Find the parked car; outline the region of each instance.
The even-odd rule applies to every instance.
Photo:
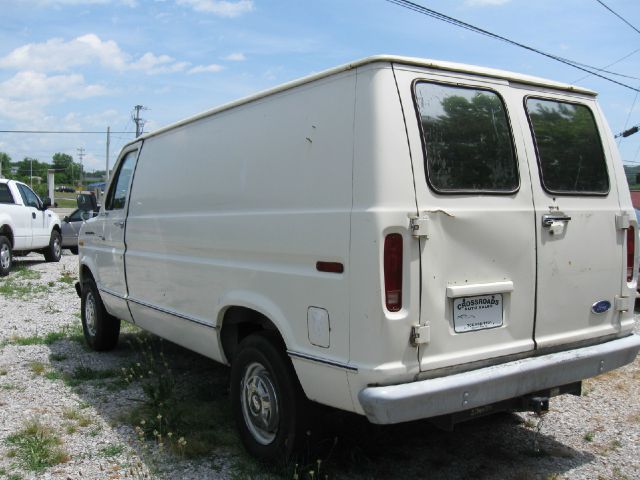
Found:
[[[75,209],[70,215],[64,217],[61,226],[63,242],[62,243],[62,248],[67,248],[74,254],[78,255],[78,235],[82,222],[97,215],[98,211],[86,211],[79,209]]]
[[[74,187],[61,185],[61,186],[56,187],[55,191],[56,190],[58,192],[68,192],[73,193],[75,192],[75,188]]]
[[[95,351],[115,348],[122,319],[230,366],[233,413],[245,448],[257,458],[272,459],[288,455],[305,440],[305,411],[309,400],[366,416],[372,423],[389,424],[433,417],[447,425],[503,410],[546,410],[550,396],[580,393],[582,380],[633,362],[640,348],[640,338],[634,334],[633,302],[638,278],[637,223],[615,142],[591,90],[519,74],[437,61],[379,56],[337,67],[224,106],[143,136],[123,147],[100,214],[82,225],[79,242],[81,312],[85,339]]]
[[[56,262],[60,260],[62,240],[60,220],[57,214],[48,209],[51,205],[50,199],[46,198],[44,203],[31,188],[23,183],[12,180],[0,179],[0,277],[8,274],[11,268],[14,255],[24,255],[34,251],[44,254],[46,262]]]

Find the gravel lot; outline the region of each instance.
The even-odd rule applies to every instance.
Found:
[[[17,259],[17,268],[0,283],[0,479],[42,478],[71,479],[163,478],[172,479],[255,478],[293,478],[294,465],[266,469],[246,457],[239,446],[228,414],[227,369],[178,347],[151,339],[132,328],[125,329],[119,346],[114,352],[97,354],[84,349],[80,336],[79,303],[73,285],[77,276],[77,257],[65,253],[60,264],[47,264],[39,254]],[[321,459],[322,478],[403,478],[455,479],[459,478],[516,479],[640,479],[640,360],[634,364],[584,383],[582,397],[565,396],[552,400],[550,412],[541,418],[528,414],[502,414],[457,426],[454,432],[442,432],[426,421],[384,428],[373,426],[356,416],[335,412],[324,415],[321,428],[309,437],[315,447],[302,461],[300,478],[310,478],[309,469],[317,470],[316,459]],[[139,423],[140,411],[146,397],[143,380],[135,378],[125,381],[125,375],[140,362],[145,366],[145,343],[149,341],[155,352],[160,351],[180,396],[177,402],[186,404],[197,422],[174,433],[185,437],[186,448],[172,451],[156,439],[143,440],[135,428]],[[55,447],[61,454],[54,465],[34,469],[21,456],[15,436],[34,423],[59,439]]]

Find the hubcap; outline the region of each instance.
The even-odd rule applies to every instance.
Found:
[[[53,248],[55,256],[58,257],[61,255],[61,246],[60,239],[57,237],[54,238],[54,243]]]
[[[10,265],[11,255],[9,247],[7,244],[3,244],[0,248],[0,264],[3,269],[7,269]]]
[[[263,445],[268,445],[276,438],[279,420],[278,402],[276,390],[270,374],[262,364],[255,362],[247,367],[241,382],[241,406],[245,423],[256,441]]]
[[[84,313],[85,315],[85,322],[88,333],[92,336],[95,336],[96,332],[96,302],[93,294],[90,290],[86,296]]]

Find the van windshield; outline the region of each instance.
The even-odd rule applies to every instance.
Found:
[[[551,193],[566,194],[607,194],[609,190],[609,182],[604,154],[594,117],[590,109],[585,105],[538,98],[527,98],[526,106],[536,144],[541,180],[545,189]]]
[[[440,192],[513,193],[519,187],[519,179],[508,117],[502,101],[498,94],[489,90],[423,82],[419,82],[414,89],[426,154],[426,166],[428,181],[433,189]]]

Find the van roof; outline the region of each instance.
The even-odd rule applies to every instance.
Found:
[[[596,92],[585,88],[537,77],[496,69],[465,64],[436,60],[390,55],[378,55],[368,57],[282,84],[270,89],[222,105],[148,133],[128,143],[125,147],[143,139],[149,138],[168,131],[232,108],[326,77],[369,64],[378,63],[389,63],[427,68],[438,70],[470,74],[510,81],[517,83],[543,87],[591,96],[597,96]]]

